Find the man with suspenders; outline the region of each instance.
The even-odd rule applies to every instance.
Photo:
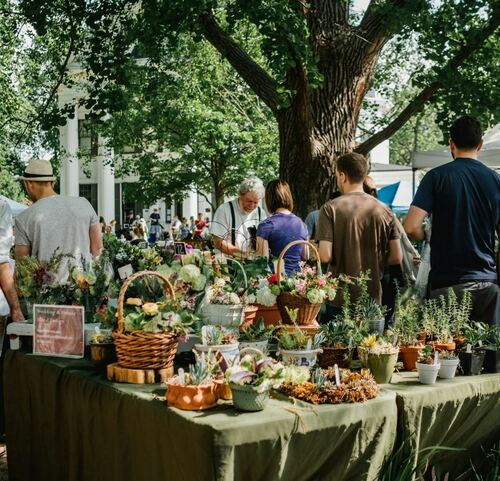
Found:
[[[232,255],[239,255],[255,249],[255,243],[256,229],[259,223],[267,217],[265,211],[258,205],[264,195],[264,187],[261,180],[256,177],[251,177],[243,181],[240,185],[238,191],[239,195],[238,197],[219,206],[214,215],[213,221],[210,226],[210,232],[214,239],[214,243],[216,248],[225,254]]]

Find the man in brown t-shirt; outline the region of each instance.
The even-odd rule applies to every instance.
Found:
[[[400,233],[396,225],[395,217],[388,207],[363,191],[363,182],[368,172],[368,163],[365,157],[356,153],[342,155],[337,161],[337,184],[343,195],[326,203],[320,210],[316,237],[319,242],[319,251],[322,263],[330,263],[330,269],[335,276],[342,274],[357,276],[362,272],[370,270],[369,293],[377,303],[381,303],[381,280],[385,265],[393,265],[402,263],[402,253],[400,243]],[[329,319],[339,313],[343,297],[339,295],[327,309]]]

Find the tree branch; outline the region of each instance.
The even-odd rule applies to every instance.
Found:
[[[375,147],[392,136],[394,134],[417,113],[422,110],[427,101],[443,86],[444,73],[455,70],[461,66],[471,55],[481,47],[486,39],[493,34],[500,24],[500,17],[494,10],[490,21],[484,29],[475,35],[471,35],[468,42],[460,48],[455,56],[447,62],[447,64],[437,72],[436,79],[424,88],[420,92],[407,106],[400,114],[383,129],[356,147],[355,151],[363,154],[367,154]]]
[[[275,81],[268,73],[249,56],[247,52],[228,35],[224,31],[218,24],[212,15],[208,14],[200,15],[199,20],[204,36],[220,53],[227,60],[250,87],[265,103],[273,112],[277,112],[278,99],[275,89]]]

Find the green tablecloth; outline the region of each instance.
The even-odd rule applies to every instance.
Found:
[[[284,480],[288,481],[323,480],[375,480],[384,458],[392,449],[396,434],[397,412],[394,392],[386,391],[376,399],[364,404],[308,407],[303,409],[286,402],[272,399],[265,411],[256,413],[238,413],[229,404],[201,413],[186,412],[167,407],[163,399],[164,389],[159,385],[142,386],[111,383],[95,372],[87,361],[72,361],[37,357],[10,350],[5,359],[5,390],[10,481],[129,481]]]
[[[438,445],[464,449],[463,452],[438,453],[433,460],[440,469],[455,477],[469,469],[471,457],[478,464],[483,457],[481,446],[489,447],[496,441],[500,440],[500,374],[483,374],[479,376],[460,376],[449,380],[439,379],[435,385],[423,385],[419,383],[417,373],[405,372],[393,375],[392,384],[383,387],[395,393],[398,406],[398,436],[400,441],[410,438],[412,446],[416,451],[432,446]]]

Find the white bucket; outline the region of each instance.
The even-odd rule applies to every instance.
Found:
[[[317,354],[322,351],[321,349],[309,350],[282,350],[282,349],[278,351],[282,358],[283,364],[288,364],[300,366],[312,367],[316,364],[317,360]]]
[[[436,383],[437,375],[441,365],[439,363],[430,365],[431,364],[425,364],[417,362],[416,365],[419,377],[420,383],[425,384],[432,384]]]
[[[202,309],[201,316],[205,324],[222,326],[227,327],[238,327],[244,322],[244,311],[246,306],[244,304],[238,305],[210,304],[206,304]]]
[[[441,366],[438,374],[440,378],[445,379],[451,379],[455,377],[456,371],[459,364],[459,359],[458,358],[454,359],[441,359],[440,362]]]

